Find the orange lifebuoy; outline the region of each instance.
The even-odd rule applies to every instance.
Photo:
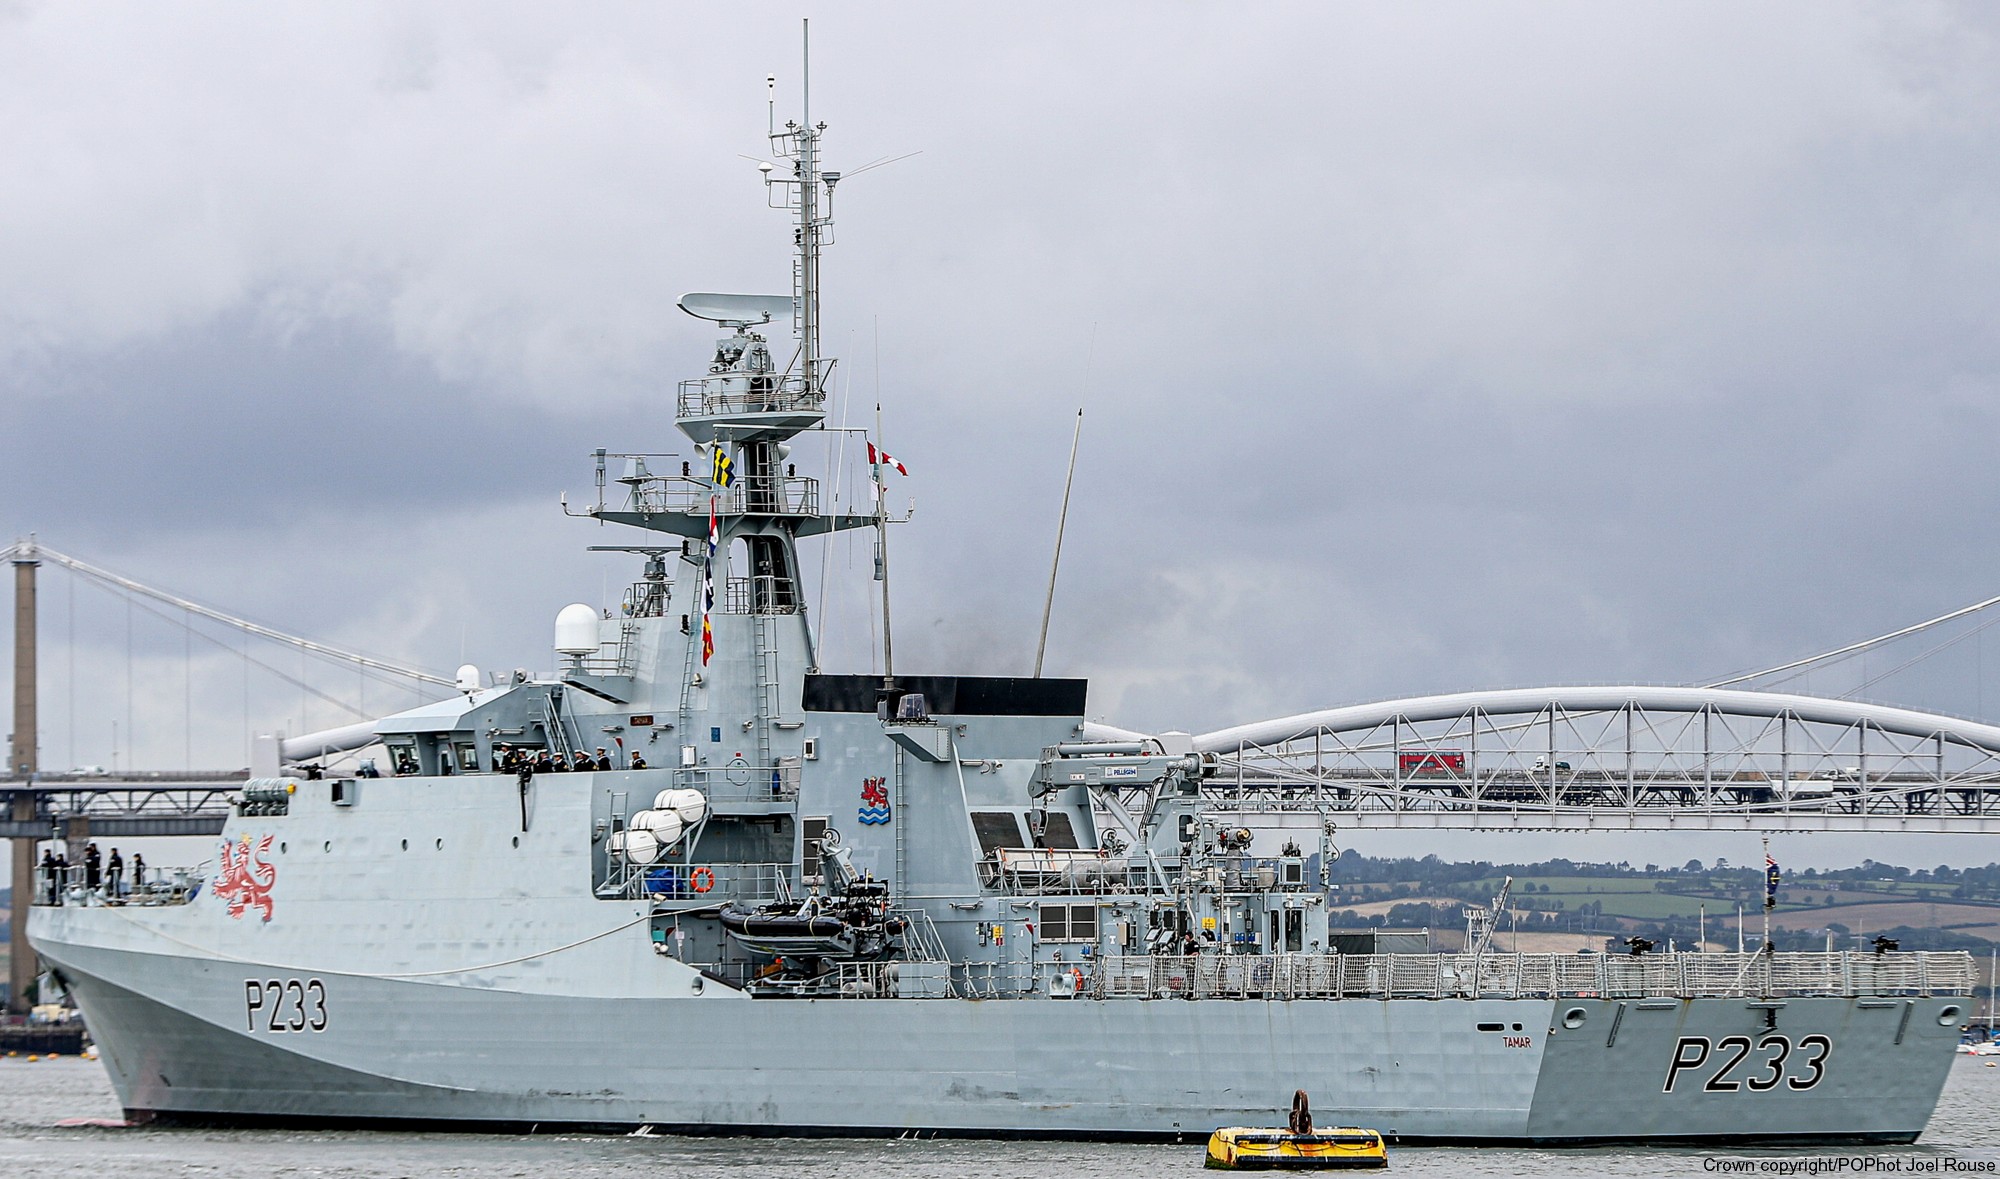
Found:
[[[711,890],[714,884],[714,874],[711,868],[704,866],[695,869],[689,878],[692,890],[697,893],[706,893]]]

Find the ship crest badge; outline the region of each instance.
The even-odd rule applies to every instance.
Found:
[[[886,787],[886,779],[881,777],[865,778],[862,788],[862,804],[858,813],[859,822],[865,825],[877,825],[886,824],[890,821],[891,813]]]
[[[265,860],[275,836],[267,834],[252,848],[250,834],[244,834],[237,843],[225,842],[221,849],[221,863],[212,892],[217,896],[228,901],[228,916],[239,919],[250,908],[260,909],[264,922],[272,920],[274,904],[271,894],[277,873],[276,867]]]

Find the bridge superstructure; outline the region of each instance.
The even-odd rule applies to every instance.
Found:
[[[1159,740],[1212,763],[1200,787],[1208,804],[1221,814],[1282,815],[1345,827],[1473,830],[1982,833],[2000,831],[2000,725],[1886,705],[1736,687],[1738,683],[1846,657],[1998,605],[1999,597],[1838,650],[1704,687],[1636,685],[1533,688],[1456,693],[1359,704]],[[42,773],[37,749],[35,572],[45,562],[123,593],[357,670],[414,684],[455,687],[455,679],[281,632],[152,587],[29,541],[2,550],[15,570],[14,726],[7,772],[0,775],[0,837],[15,840],[13,995],[22,996],[33,960],[23,939],[36,840],[212,835],[219,832],[248,775],[244,770]],[[372,719],[291,739],[260,737],[285,764],[319,762],[372,741]],[[1109,802],[1136,808],[1147,785],[1115,787]],[[1089,736],[1139,740],[1143,735],[1093,724]],[[2000,622],[1997,618],[1926,653],[1933,653]]]
[[[1319,811],[1347,826],[1434,829],[2000,832],[2000,726],[1886,705],[1775,692],[1675,686],[1620,685],[1493,690],[1390,700],[1324,710],[1218,730],[1188,739],[1193,749],[1220,763],[1204,788],[1213,805],[1249,812]]]

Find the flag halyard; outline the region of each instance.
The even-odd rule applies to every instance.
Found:
[[[714,651],[714,642],[711,621],[714,600],[713,573],[719,538],[719,496],[711,495],[707,556],[703,566],[700,637],[701,643],[701,661],[704,668],[711,661]],[[722,471],[722,452],[718,446],[717,470]]]

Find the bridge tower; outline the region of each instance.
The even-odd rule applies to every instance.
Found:
[[[12,562],[15,574],[13,721],[7,777],[28,783],[38,770],[37,625],[36,572],[39,563],[31,546],[18,550]],[[34,976],[35,957],[26,937],[29,902],[33,892],[36,839],[16,837],[12,842],[10,960],[8,1010],[16,1014],[28,1011],[27,989]],[[21,791],[13,796],[11,818],[17,822],[31,821],[35,815],[32,795]]]

